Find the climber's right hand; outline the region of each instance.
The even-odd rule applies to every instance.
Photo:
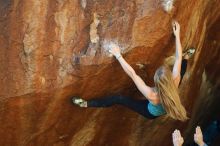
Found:
[[[175,37],[179,37],[180,31],[180,26],[178,22],[177,21],[173,21],[172,24],[173,30],[173,34],[174,32]]]

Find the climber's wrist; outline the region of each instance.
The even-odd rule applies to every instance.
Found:
[[[120,54],[116,54],[115,57],[117,60],[123,56],[119,53]]]
[[[197,145],[202,146],[208,146],[203,142],[205,141],[202,141]]]
[[[175,35],[176,39],[180,39],[180,33],[176,33]]]
[[[177,43],[181,43],[180,38],[179,36],[176,36],[175,42]]]

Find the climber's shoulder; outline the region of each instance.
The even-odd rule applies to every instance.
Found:
[[[158,94],[155,89],[155,87],[151,87],[151,89],[150,87],[151,91],[148,96],[148,98],[151,102],[155,104],[159,104],[160,102],[160,98],[159,100]]]

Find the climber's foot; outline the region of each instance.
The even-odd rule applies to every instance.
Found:
[[[183,53],[183,58],[188,60],[189,59],[192,57],[195,52],[195,49],[193,48],[188,49],[186,52]]]
[[[87,107],[87,101],[84,100],[78,97],[73,97],[72,100],[72,102],[80,107]]]

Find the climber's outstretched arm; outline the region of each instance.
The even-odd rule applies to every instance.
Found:
[[[120,49],[116,47],[117,48],[113,48],[108,51],[113,54],[119,62],[121,65],[123,69],[127,74],[133,81],[139,90],[145,97],[151,101],[154,101],[155,100],[153,96],[152,97],[153,92],[151,88],[152,87],[147,86],[142,79],[138,76],[134,70],[124,59],[121,55],[120,50]]]
[[[173,24],[173,31],[175,36],[176,50],[175,57],[175,61],[172,73],[173,73],[173,78],[176,86],[178,87],[181,77],[180,74],[181,70],[182,56],[182,48],[180,38],[180,26],[178,22],[174,21]]]

